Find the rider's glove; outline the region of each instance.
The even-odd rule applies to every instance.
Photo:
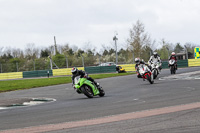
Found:
[[[85,73],[84,78],[87,78],[89,76],[86,74]]]

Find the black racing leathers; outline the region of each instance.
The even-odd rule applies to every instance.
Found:
[[[74,85],[74,79],[75,77],[80,76],[80,78],[86,77],[84,78],[86,78],[92,82],[96,85],[98,84],[94,81],[94,79],[88,76],[87,73],[83,72],[85,71],[79,70],[78,69],[77,73],[72,75],[72,82]]]

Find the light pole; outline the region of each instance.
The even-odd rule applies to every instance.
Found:
[[[118,62],[117,47],[117,42],[118,38],[116,37],[117,33],[116,34],[113,38],[113,41],[115,41],[116,53],[116,66]]]
[[[188,61],[188,54],[186,45],[184,45],[186,54],[186,58]]]

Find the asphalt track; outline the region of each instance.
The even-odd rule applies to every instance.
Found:
[[[47,87],[44,87],[18,91],[2,93],[0,95],[0,102],[8,99],[29,98],[38,98],[43,97],[56,99],[56,101],[50,103],[27,107],[19,107],[14,109],[0,110],[0,132],[8,132],[11,128],[13,132],[20,132],[14,129],[23,129],[26,127],[34,127],[36,130],[38,126],[52,124],[50,126],[62,124],[68,122],[74,122],[85,121],[85,123],[90,123],[86,120],[97,120],[103,117],[111,120],[112,116],[116,117],[117,120],[120,113],[123,118],[120,120],[113,121],[97,124],[88,124],[71,128],[59,128],[55,130],[45,130],[51,133],[63,133],[67,132],[74,133],[102,133],[106,132],[113,133],[119,133],[123,132],[130,133],[183,133],[191,132],[190,133],[200,133],[200,108],[198,107],[175,111],[134,118],[123,119],[126,117],[122,114],[132,113],[129,115],[133,117],[133,113],[141,113],[146,114],[150,111],[159,112],[159,108],[165,110],[168,108],[170,111],[173,107],[180,108],[180,105],[188,105],[200,102],[200,79],[189,79],[155,80],[155,83],[151,85],[146,81],[136,78],[136,75],[130,75],[128,76],[116,77],[97,80],[103,87],[106,93],[105,97],[102,98],[98,97],[91,99],[86,98],[84,95],[79,95],[72,89],[71,84],[66,84]],[[200,71],[200,67],[189,68],[180,69],[176,72],[179,74],[196,71]],[[168,70],[163,70],[159,77],[166,77],[170,75]]]

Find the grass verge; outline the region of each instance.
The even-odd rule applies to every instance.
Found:
[[[14,80],[12,80],[0,81],[0,93],[2,92],[18,90],[27,89],[38,87],[41,87],[54,85],[70,83],[72,82],[71,77],[50,77],[52,78],[47,78],[31,79]],[[119,73],[103,74],[94,74],[89,76],[93,78],[95,79],[98,79],[112,77],[128,75],[134,74],[133,72],[131,73]]]

